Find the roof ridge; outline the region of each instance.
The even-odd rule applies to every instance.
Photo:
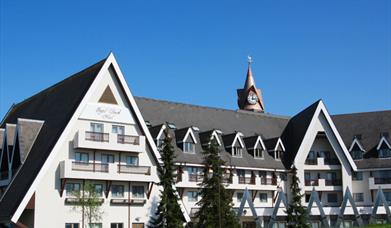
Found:
[[[331,115],[332,117],[337,116],[346,116],[353,115],[368,114],[373,114],[380,113],[391,112],[391,109],[387,110],[385,110],[371,111],[355,112],[351,113],[347,113],[337,114]]]
[[[66,81],[67,81],[73,78],[86,71],[90,70],[105,61],[106,61],[107,57],[97,62],[92,65],[88,66],[88,67],[81,70],[73,74],[52,85],[48,87],[43,89],[29,97],[13,105],[11,108],[14,108],[26,102],[43,93],[60,85]]]
[[[137,96],[133,96],[137,99],[152,100],[150,101],[162,102],[176,105],[180,105],[192,107],[197,108],[209,109],[213,109],[219,111],[224,111],[237,113],[241,113],[251,115],[257,115],[265,117],[275,118],[282,119],[289,119],[292,117],[280,115],[268,113],[264,113],[256,112],[241,110],[235,110],[223,108],[207,106],[203,105],[190,104],[181,102],[172,101],[160,99]]]

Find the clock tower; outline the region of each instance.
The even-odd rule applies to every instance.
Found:
[[[239,109],[252,111],[259,112],[264,112],[264,104],[263,102],[261,90],[256,88],[254,79],[252,73],[251,66],[252,62],[253,62],[251,57],[248,57],[248,68],[247,75],[244,87],[243,89],[238,89],[237,91],[238,99],[238,103]]]

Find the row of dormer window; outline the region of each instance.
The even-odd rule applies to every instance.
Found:
[[[391,158],[391,146],[389,140],[388,134],[382,133],[380,139],[380,140],[376,148],[377,152],[377,157],[380,158]],[[358,160],[363,159],[365,151],[363,147],[360,142],[361,138],[362,137],[359,137],[355,136],[349,150],[351,155],[354,160]]]
[[[202,147],[204,147],[210,144],[215,139],[220,147],[222,144],[219,135],[224,139],[224,137],[228,137],[231,139],[224,142],[229,145],[225,145],[225,149],[229,152],[231,152],[232,157],[236,157],[239,158],[243,157],[243,151],[247,146],[247,150],[254,158],[263,159],[265,155],[264,154],[267,150],[260,136],[251,136],[257,138],[252,140],[252,145],[248,145],[251,144],[243,141],[244,140],[252,137],[244,138],[240,132],[233,133],[228,135],[222,135],[221,131],[217,130],[210,130],[212,131],[202,132],[198,134],[206,134],[209,136],[206,140],[204,136],[203,142],[200,142]],[[197,140],[194,133],[194,127],[190,127],[188,128],[180,129],[175,132],[176,139],[177,145],[184,153],[188,153],[192,154],[196,153],[196,148]],[[275,148],[271,150],[275,159],[280,160],[282,157],[284,149],[281,139],[277,139],[275,143],[276,143]],[[162,151],[164,143],[163,135],[163,131],[166,129],[165,125],[161,125],[159,132],[155,137],[156,145],[159,151]]]

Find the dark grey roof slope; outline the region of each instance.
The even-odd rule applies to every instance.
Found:
[[[314,103],[290,119],[288,124],[284,130],[281,139],[283,143],[286,150],[284,154],[283,161],[286,167],[289,168],[292,164],[307,130],[314,114],[321,100]]]
[[[366,152],[364,155],[364,160],[355,162],[358,168],[362,169],[373,168],[391,168],[391,159],[378,159],[376,147],[380,141],[380,137],[381,133],[386,132],[391,136],[391,109],[386,111],[368,112],[337,115],[331,116],[344,142],[348,149],[353,141],[354,136],[359,135],[359,140]]]
[[[102,60],[88,68],[48,88],[25,100],[15,105],[7,115],[3,122],[1,127],[5,127],[5,123],[16,123],[17,118],[21,118],[41,120],[45,121],[25,162],[20,168],[10,185],[7,189],[12,189],[12,191],[6,191],[0,203],[0,221],[9,221],[11,216],[13,215],[24,196],[46,160],[62,132],[101,68],[106,60]]]
[[[224,134],[229,134],[238,131],[242,132],[244,136],[261,135],[265,138],[268,138],[280,136],[289,119],[289,117],[278,116],[269,114],[259,113],[248,111],[238,111],[192,105],[166,101],[139,97],[135,97],[137,105],[138,105],[145,120],[150,122],[153,126],[167,122],[174,123],[178,129],[191,126],[195,126],[199,128],[201,132],[219,128]]]
[[[153,99],[145,98],[135,97],[138,106],[143,116],[145,121],[149,121],[153,126],[168,122],[174,123],[178,129],[195,126],[200,129],[201,135],[195,132],[196,139],[200,142],[200,135],[203,143],[208,135],[203,133],[215,129],[222,130],[224,137],[219,136],[224,145],[219,148],[226,153],[221,153],[222,160],[226,161],[226,165],[235,166],[280,169],[284,169],[282,162],[275,159],[267,154],[264,159],[255,159],[250,155],[244,147],[243,158],[238,158],[232,157],[230,152],[225,147],[227,143],[232,141],[237,131],[243,133],[245,137],[256,135],[261,135],[265,138],[279,137],[288,121],[288,118],[274,115],[244,111],[236,111],[184,104]],[[203,149],[199,143],[196,146],[196,154],[184,153],[180,147],[176,146],[176,162],[201,164],[203,158],[201,152]],[[175,131],[170,130],[171,134],[175,134]],[[174,141],[177,138],[173,137]]]

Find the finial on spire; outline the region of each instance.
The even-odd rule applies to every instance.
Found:
[[[253,60],[251,56],[249,55],[247,56],[248,62],[249,67],[253,62]]]

